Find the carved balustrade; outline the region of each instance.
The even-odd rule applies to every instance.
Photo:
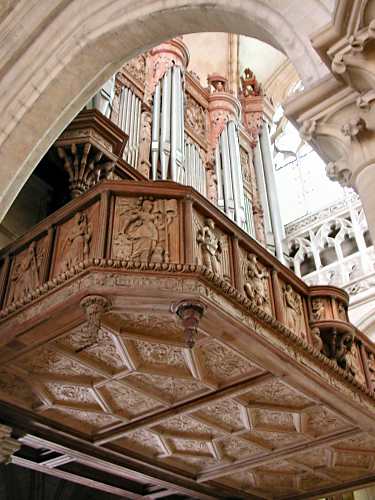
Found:
[[[133,272],[145,274],[169,274],[177,278],[191,275],[219,290],[271,328],[278,329],[290,344],[312,350],[328,365],[343,368],[350,378],[372,391],[375,383],[375,348],[350,323],[347,316],[348,296],[343,290],[330,286],[309,287],[193,189],[170,182],[103,181],[50,216],[0,254],[0,293],[1,307],[0,318],[3,325],[32,301],[41,301],[56,288],[63,286],[76,276],[100,268],[116,273]]]

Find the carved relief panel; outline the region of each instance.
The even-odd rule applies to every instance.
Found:
[[[186,93],[185,114],[185,124],[187,129],[195,135],[201,140],[205,142],[207,141],[207,116],[205,108],[194,99],[190,94]]]
[[[307,336],[307,329],[304,308],[303,302],[300,294],[294,290],[294,288],[288,283],[284,283],[282,287],[282,293],[284,306],[285,316],[285,322],[286,326],[296,334],[306,340]]]
[[[373,391],[375,391],[375,355],[373,352],[365,351],[367,355],[367,365],[369,381],[371,385]]]
[[[127,62],[123,68],[123,72],[127,73],[136,80],[141,83],[144,84],[146,76],[146,59],[145,55],[141,54]]]
[[[210,218],[206,218],[194,210],[193,215],[193,248],[195,263],[205,266],[207,269],[231,282],[231,269],[230,242],[228,236],[216,226],[214,221]]]
[[[255,305],[270,313],[272,312],[272,302],[270,288],[270,274],[267,268],[260,262],[255,254],[248,252],[241,248],[241,267],[243,275],[244,287],[244,291],[248,299]]]
[[[76,212],[73,217],[57,228],[57,244],[55,250],[53,273],[54,276],[69,270],[90,258],[94,256],[97,231],[94,230],[99,227],[99,203],[96,203],[85,209]]]
[[[47,248],[46,239],[43,238],[36,241],[31,242],[24,250],[13,257],[11,266],[10,275],[8,281],[8,292],[6,302],[8,305],[21,299],[27,296],[42,284],[44,267],[47,256]]]
[[[330,319],[332,315],[331,310],[330,298],[320,297],[312,297],[310,301],[310,320],[314,322],[317,321],[322,321],[328,319]]]
[[[349,372],[354,378],[357,382],[363,385],[366,385],[366,381],[362,364],[360,353],[360,349],[358,344],[354,339],[353,342],[348,345],[347,352],[345,356],[346,368]]]
[[[179,253],[180,249],[179,232],[178,203],[176,199],[156,199],[144,197],[134,198],[125,198],[116,197],[111,257],[119,259],[153,263],[160,263],[179,262]]]

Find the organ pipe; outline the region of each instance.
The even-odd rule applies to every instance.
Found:
[[[119,126],[128,136],[128,140],[125,147],[123,157],[127,163],[134,167],[137,167],[140,133],[141,104],[141,100],[127,87],[123,87],[120,99],[120,111]]]
[[[216,171],[218,190],[218,207],[222,210],[241,227],[246,227],[245,206],[245,200],[242,180],[238,134],[234,121],[230,121],[224,128],[220,136],[220,141],[215,153],[216,165]]]
[[[206,196],[206,171],[204,163],[201,156],[201,152],[198,146],[189,142],[186,142],[185,147],[185,159],[183,173],[184,171],[184,176],[181,176],[179,182],[193,187],[204,196]]]
[[[157,85],[155,90],[153,104],[152,133],[152,177],[154,180],[158,179],[158,166],[160,161],[160,178],[163,180],[170,179],[174,181],[178,181],[185,176],[184,171],[184,157],[185,153],[184,148],[184,106],[183,83],[181,69],[177,66],[172,66],[164,75]]]

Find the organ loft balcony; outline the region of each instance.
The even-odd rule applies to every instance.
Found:
[[[35,170],[34,183],[23,199],[30,198],[0,228],[0,246],[6,237],[9,243],[0,253],[0,460],[128,498],[273,499],[319,498],[375,482],[375,347],[348,319],[348,294],[333,286],[308,286],[284,265],[283,237],[274,176],[270,128],[274,108],[253,71],[247,67],[241,77],[232,69],[240,66],[232,60],[230,72],[206,74],[208,87],[190,65],[188,39],[178,36],[129,61],[105,85],[57,139]]]
[[[306,498],[339,487],[343,468],[350,485],[373,475],[375,440],[374,398],[375,346],[348,321],[348,294],[333,286],[308,286],[195,189],[170,181],[149,181],[119,157],[126,138],[96,111],[82,113],[56,142],[54,159],[67,171],[73,199],[42,221],[0,253],[0,358],[1,362],[0,393],[2,421],[16,428],[16,436],[22,447],[12,458],[13,462],[46,471],[38,453],[46,449],[55,455],[57,472],[74,475],[86,473],[73,468],[95,463],[95,468],[115,476],[133,477],[128,494],[145,496],[151,483],[200,498]],[[21,451],[28,448],[40,458],[25,457]]]

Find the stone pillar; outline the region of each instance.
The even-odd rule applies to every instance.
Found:
[[[264,123],[263,129],[260,138],[260,145],[262,156],[267,194],[269,205],[270,216],[275,245],[275,253],[280,262],[285,263],[282,243],[284,236],[284,232],[280,214],[280,207],[277,192],[271,146],[269,134],[268,124]]]

